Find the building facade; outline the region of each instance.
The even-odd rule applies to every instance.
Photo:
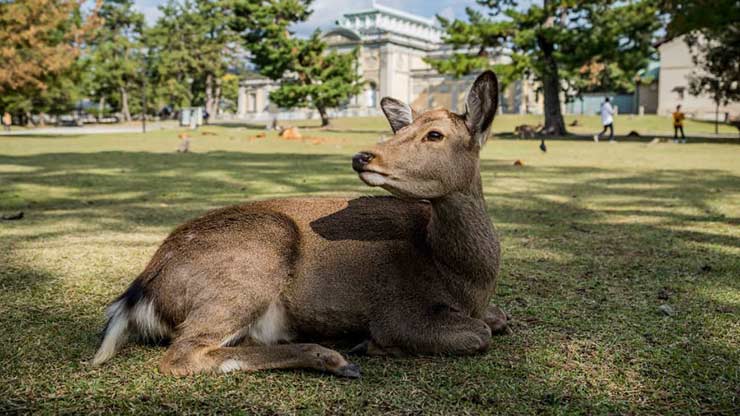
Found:
[[[324,33],[324,39],[332,50],[349,51],[359,47],[358,71],[365,83],[365,90],[340,108],[330,110],[330,116],[359,116],[380,114],[379,102],[382,97],[389,96],[405,101],[418,110],[443,107],[459,112],[464,111],[465,96],[474,76],[462,77],[458,79],[438,74],[424,59],[444,57],[451,50],[442,43],[442,32],[433,20],[374,3],[373,8],[346,14],[336,22],[336,26]],[[277,87],[277,83],[259,77],[243,80],[240,85],[237,118],[259,121],[274,119],[301,119],[318,117],[317,111],[310,109],[284,110],[275,108],[269,104],[269,91]],[[541,113],[541,99],[535,94],[532,82],[518,81],[503,92],[501,111],[515,113]]]
[[[698,69],[693,61],[691,51],[681,36],[659,46],[660,62],[660,72],[658,86],[658,115],[670,115],[680,103],[682,111],[692,118],[712,120],[715,118],[716,105],[710,96],[704,94],[697,96],[691,95],[689,91],[689,76]],[[740,103],[731,103],[726,106],[722,106],[718,108],[720,120],[724,120],[725,114],[732,116],[740,115]]]

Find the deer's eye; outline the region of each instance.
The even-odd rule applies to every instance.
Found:
[[[443,134],[437,131],[431,130],[433,131],[428,132],[426,136],[425,137],[425,141],[440,141],[444,138]]]

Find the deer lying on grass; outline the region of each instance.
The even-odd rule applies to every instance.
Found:
[[[345,338],[361,341],[352,352],[372,355],[473,354],[487,350],[493,333],[507,331],[506,315],[490,303],[499,267],[500,246],[486,210],[479,168],[479,152],[486,139],[497,107],[497,79],[490,70],[478,77],[470,91],[464,116],[437,109],[419,115],[402,102],[385,97],[381,104],[394,133],[392,138],[354,156],[352,166],[366,185],[382,187],[397,197],[365,197],[354,199],[294,199],[257,202],[212,211],[177,228],[162,244],[143,272],[107,310],[107,325],[93,364],[98,365],[111,358],[131,333],[150,340],[170,339],[171,343],[159,366],[162,373],[175,375],[283,368],[311,368],[347,377],[359,377],[360,369],[335,351],[316,344],[293,342]]]

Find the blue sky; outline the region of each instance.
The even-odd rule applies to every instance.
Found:
[[[355,1],[339,0],[315,0],[312,7],[314,11],[309,21],[296,26],[295,30],[302,35],[307,35],[317,27],[324,29],[331,26],[344,13],[370,8],[373,2],[372,0],[359,0]],[[447,17],[457,17],[461,18],[465,16],[465,6],[475,6],[474,0],[378,0],[377,3],[426,17],[433,17],[437,14]],[[135,0],[138,10],[145,14],[149,23],[154,23],[159,15],[158,5],[163,4],[166,0]]]

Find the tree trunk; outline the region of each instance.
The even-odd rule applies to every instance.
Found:
[[[719,120],[718,116],[719,112],[719,102],[716,102],[715,113],[715,134],[718,134],[718,128]]]
[[[205,123],[208,124],[208,119],[213,113],[213,82],[213,77],[210,73],[206,76],[205,93],[205,111],[210,116],[205,118]]]
[[[125,87],[121,87],[120,89],[121,99],[121,111],[124,121],[127,122],[131,121],[131,117],[129,109],[128,100],[128,95],[127,91]]]
[[[220,102],[221,104],[222,86],[222,82],[220,78],[216,78],[216,86],[214,96],[214,111],[216,116],[220,115],[221,113],[221,107]]]
[[[564,119],[561,110],[560,95],[560,82],[554,58],[550,57],[547,61],[548,68],[543,76],[545,123],[543,130],[547,135],[560,136],[567,134]]]
[[[558,66],[554,56],[555,45],[541,34],[537,36],[537,44],[543,55],[545,67],[542,76],[544,99],[545,125],[542,130],[546,135],[561,136],[567,134],[560,104],[560,81],[558,71]],[[561,25],[565,24],[565,20],[567,16],[567,12],[564,8],[561,12]],[[545,0],[543,4],[546,10],[556,12],[550,9],[552,0]],[[551,15],[547,22],[543,26],[552,26],[554,17]]]
[[[327,127],[330,123],[330,119],[327,112],[325,107],[323,106],[317,106],[317,110],[318,110],[321,117],[321,127]]]

